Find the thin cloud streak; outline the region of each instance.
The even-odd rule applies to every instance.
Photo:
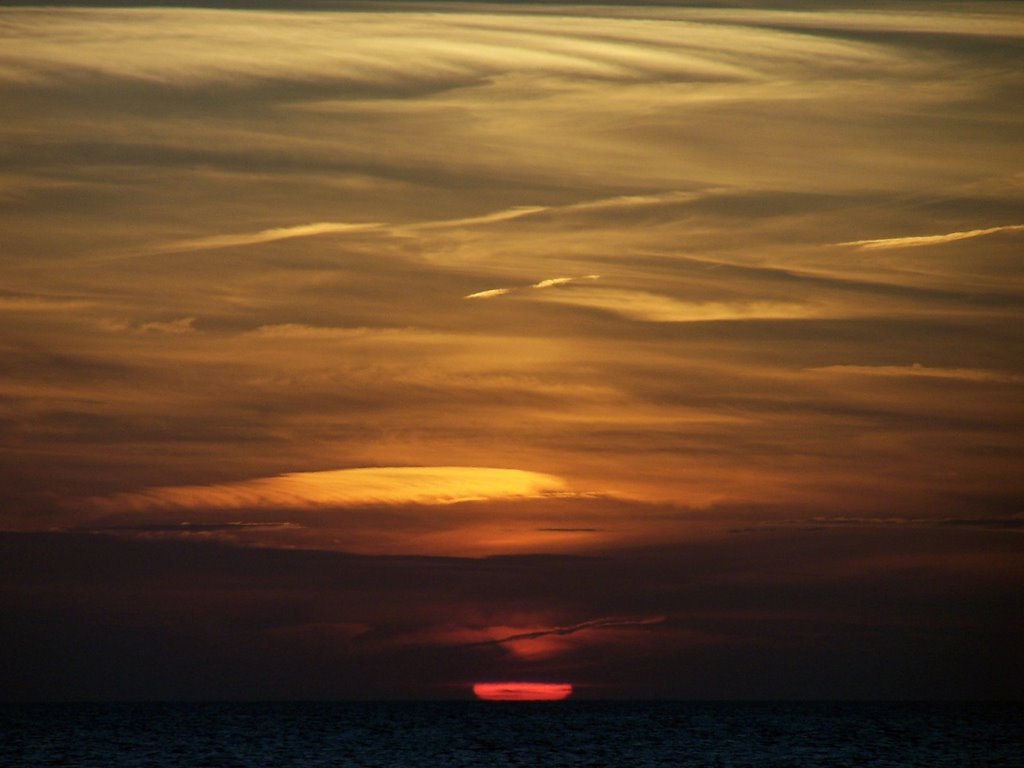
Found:
[[[87,300],[53,298],[44,296],[0,296],[0,312],[25,313],[42,313],[79,311],[90,308],[95,303]]]
[[[463,299],[485,299],[514,294],[521,294],[531,289],[548,289],[567,285],[579,281],[600,279],[600,275],[592,274],[579,277],[562,277],[545,279],[525,287],[514,288],[510,287],[484,290],[464,296]]]
[[[498,288],[494,289],[489,289],[470,294],[462,297],[466,299],[484,299],[493,298],[511,293],[516,289],[508,288]]]
[[[438,229],[455,229],[487,225],[511,221],[549,210],[547,206],[530,206],[524,205],[481,215],[463,218],[421,222],[393,228],[397,234],[407,234]]]
[[[585,631],[629,627],[647,626],[664,623],[667,618],[663,616],[632,618],[612,617],[596,619],[568,626],[556,627],[513,634],[498,638],[464,644],[468,647],[495,645],[501,645],[526,640],[532,640],[553,636],[558,637],[571,635]]]
[[[380,228],[380,224],[370,223],[318,222],[309,224],[266,229],[255,232],[232,234],[226,234],[168,242],[148,248],[147,253],[156,254],[208,250],[259,244],[296,238],[311,237],[328,234],[343,234],[364,232]]]
[[[833,310],[821,310],[814,307],[795,303],[764,301],[730,302],[718,301],[686,301],[665,295],[642,291],[609,288],[605,289],[593,289],[587,288],[543,297],[545,300],[611,312],[629,320],[658,323],[674,323],[811,318],[831,315]]]
[[[944,368],[926,366],[916,363],[911,365],[902,366],[884,365],[879,366],[857,365],[837,365],[806,369],[810,372],[839,375],[886,377],[914,377],[948,379],[967,381],[1017,384],[1024,383],[1024,375],[992,370]]]
[[[916,236],[863,240],[845,242],[837,244],[844,246],[854,246],[864,250],[877,250],[907,248],[937,245],[999,233],[1024,231],[1024,225],[1007,225],[995,227],[954,232],[938,235]]]

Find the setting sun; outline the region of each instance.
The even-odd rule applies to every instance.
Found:
[[[505,682],[477,683],[473,685],[473,691],[476,697],[482,700],[493,701],[555,701],[567,699],[573,692],[573,686],[568,683]]]

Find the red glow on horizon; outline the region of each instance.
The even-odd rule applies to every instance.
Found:
[[[473,685],[473,692],[479,699],[491,701],[554,701],[566,699],[573,693],[573,686],[568,683],[503,682],[494,683],[477,683]]]

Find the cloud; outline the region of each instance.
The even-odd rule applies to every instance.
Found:
[[[965,381],[1001,383],[1024,383],[1024,376],[1008,372],[979,369],[930,367],[915,363],[911,365],[896,366],[892,365],[873,366],[863,365],[835,365],[806,369],[811,372],[827,374],[884,377],[917,377],[960,380]]]
[[[525,287],[488,289],[464,296],[465,299],[482,299],[520,293],[530,289],[544,289],[562,286],[582,280],[598,280],[601,275],[591,274],[580,277],[561,277],[545,279]]]
[[[688,9],[683,12],[686,17],[735,23],[763,24],[781,28],[791,27],[800,29],[935,34],[963,36],[1024,38],[1024,24],[1018,14],[993,5],[984,15],[971,10],[930,10],[923,7],[908,13],[897,6],[893,8],[848,10],[816,8],[810,11],[746,8],[712,8]]]
[[[524,205],[476,216],[454,219],[422,222],[395,228],[397,233],[409,233],[439,229],[460,228],[500,223],[518,219],[537,213],[549,210],[547,206],[532,206]]]
[[[738,302],[722,301],[687,301],[660,294],[644,291],[608,288],[604,289],[586,288],[542,297],[548,301],[609,311],[627,319],[644,322],[665,323],[813,318],[822,316],[821,310],[809,305],[791,302],[755,301]]]
[[[5,295],[0,297],[0,312],[25,313],[71,312],[90,308],[95,302],[75,299],[63,299],[32,295]]]
[[[639,617],[619,616],[594,619],[569,625],[551,626],[537,626],[528,619],[511,624],[493,624],[485,626],[449,625],[402,633],[391,639],[392,644],[399,646],[432,646],[452,648],[479,648],[498,647],[515,659],[533,661],[546,659],[578,650],[581,646],[599,644],[603,646],[625,642],[636,647],[637,639],[634,630],[664,623],[668,618],[659,615]],[[623,637],[628,632],[628,641]]]
[[[729,534],[748,534],[773,530],[797,530],[810,531],[835,528],[866,529],[903,528],[944,528],[949,527],[1018,532],[1024,532],[1024,516],[1011,514],[1003,516],[967,517],[941,517],[919,516],[912,517],[890,516],[853,516],[847,515],[815,516],[811,518],[792,518],[761,521],[758,525],[731,529]]]
[[[178,334],[190,333],[195,331],[194,325],[195,317],[187,317],[169,321],[161,322],[157,321],[144,323],[133,329],[135,332],[143,334],[152,333],[177,335]]]
[[[508,288],[498,288],[494,289],[489,289],[477,292],[464,296],[465,299],[485,299],[492,298],[512,293],[516,289]]]
[[[794,15],[735,11],[713,19],[698,8],[466,5],[438,14],[425,6],[301,13],[174,9],[2,9],[0,67],[10,108],[0,127],[6,177],[0,285],[27,295],[92,303],[82,307],[6,300],[3,350],[0,415],[18,518],[43,526],[72,519],[74,499],[324,468],[452,465],[536,468],[619,496],[700,505],[713,500],[830,503],[924,509],[938,492],[1020,491],[1013,449],[1020,411],[1007,385],[948,408],[949,388],[923,382],[992,380],[1016,371],[1020,265],[1013,232],[978,240],[974,259],[955,245],[916,261],[833,245],[888,234],[938,233],[1020,222],[1020,110],[1006,109],[1021,80],[1010,40],[995,37],[1006,14],[972,11],[974,29],[988,24],[986,45],[953,35],[888,35],[884,29],[956,28],[965,17],[949,8],[912,14],[808,13],[798,32]],[[666,526],[622,508],[605,514],[532,514],[501,501],[469,520],[468,507],[423,513],[434,529],[379,525],[379,508],[358,527],[353,515],[303,514],[339,520],[333,545],[369,551],[462,552],[597,547],[621,540],[689,535],[685,522]],[[927,362],[929,372],[812,371],[832,363]],[[144,253],[196,249],[196,258],[90,259],[89,254]],[[104,317],[131,321],[122,334],[95,332]],[[211,258],[231,246],[249,247],[243,258]],[[269,505],[283,485],[257,486]],[[537,531],[594,526],[600,534]],[[146,520],[207,519],[175,512]],[[130,345],[132,329],[153,335]],[[871,34],[836,33],[859,25]]]
[[[244,335],[270,341],[277,340],[287,341],[296,339],[313,340],[364,341],[376,343],[392,341],[403,342],[413,341],[419,344],[424,344],[445,339],[445,335],[419,328],[409,327],[332,326],[322,325],[310,325],[299,323],[283,323],[279,324],[262,325],[248,332]]]
[[[976,518],[956,518],[944,519],[936,521],[936,525],[971,527],[1024,532],[1024,517],[1018,515],[1016,516]]]
[[[251,245],[295,238],[310,237],[326,234],[343,234],[377,229],[381,226],[376,223],[356,223],[320,222],[308,224],[268,229],[246,233],[214,235],[205,237],[172,241],[150,247],[146,251],[154,254],[215,249]]]
[[[564,285],[568,283],[573,282],[574,278],[568,277],[561,277],[557,278],[552,278],[543,280],[536,283],[529,287],[536,289],[542,289],[557,286]]]
[[[936,245],[998,233],[1007,232],[1016,232],[1024,230],[1024,225],[1007,225],[995,227],[954,232],[939,235],[917,236],[864,240],[843,242],[837,244],[844,246],[855,246],[865,250],[878,250],[917,247]]]
[[[548,206],[532,205],[520,205],[470,217],[420,222],[394,227],[394,231],[401,234],[504,223],[526,218],[538,218],[539,213],[547,217],[556,217],[586,213],[597,213],[606,218],[611,212],[672,205],[698,201],[708,193],[699,194],[690,192],[670,191],[661,193],[644,195],[623,195]],[[590,278],[598,276],[584,276]]]
[[[663,623],[667,620],[663,615],[653,617],[615,617],[601,618],[566,626],[553,627],[516,633],[493,639],[470,643],[469,646],[499,645],[527,640],[535,640],[551,636],[562,637],[586,631],[627,627],[646,626]]]
[[[740,51],[755,62],[788,61],[827,55],[864,64],[880,58],[876,48],[862,43],[818,39],[784,32],[710,25],[675,17],[673,24],[646,24],[605,15],[562,17],[557,25],[543,13],[502,13],[500,19],[480,12],[435,14],[404,9],[402,16],[408,24],[395,24],[392,14],[178,9],[120,9],[115,13],[94,9],[68,9],[43,17],[28,10],[6,12],[7,37],[0,56],[0,77],[10,82],[34,84],[74,81],[76,76],[115,77],[151,84],[199,85],[208,82],[238,84],[278,80],[307,81],[316,77],[344,85],[400,88],[406,84],[466,86],[511,69],[576,77],[629,81],[675,78],[714,80],[756,78],[749,64],[736,61]],[[133,34],[143,25],[150,31],[144,37]]]
[[[543,497],[567,492],[565,481],[551,475],[515,469],[459,466],[455,467],[438,466],[434,467],[380,467],[294,473],[223,484],[161,487],[95,499],[96,508],[105,512],[142,512],[155,510],[296,508],[302,509],[384,504],[452,504],[470,501]]]
[[[179,523],[148,523],[100,526],[72,529],[68,530],[92,533],[119,533],[149,535],[162,535],[166,534],[187,536],[192,535],[204,535],[263,529],[279,530],[297,527],[295,523],[285,522],[260,522],[238,521],[219,523],[208,523],[183,521]]]
[[[559,205],[542,206],[538,205],[521,205],[471,217],[422,222],[393,227],[395,234],[410,234],[435,230],[455,229],[504,223],[521,219],[535,217],[539,214],[554,218],[583,214],[599,214],[606,217],[613,212],[691,202],[701,199],[701,195],[688,192],[671,191],[662,193],[645,195],[624,195]],[[552,280],[564,282],[579,279],[597,279],[599,275],[588,275],[581,278],[553,278]],[[557,282],[542,281],[532,287],[542,288],[561,283]]]

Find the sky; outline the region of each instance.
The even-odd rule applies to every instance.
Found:
[[[10,5],[0,9],[0,699],[472,699],[474,686],[519,682],[571,685],[574,699],[1017,699],[1024,688],[1024,460],[1024,8],[1012,2],[566,4],[286,3]]]

